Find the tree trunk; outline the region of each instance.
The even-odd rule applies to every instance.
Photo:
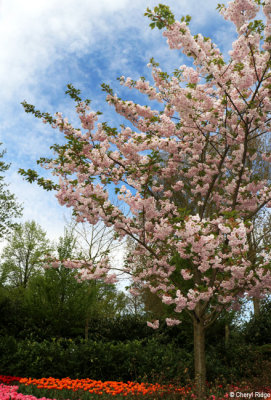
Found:
[[[260,299],[258,298],[253,298],[254,315],[254,317],[255,317],[259,316],[260,312]]]
[[[230,333],[229,325],[227,322],[225,325],[225,345],[228,346]]]
[[[85,340],[88,340],[88,336],[89,324],[89,317],[87,314],[85,322]]]
[[[197,400],[205,400],[206,382],[206,373],[205,350],[205,331],[204,327],[203,322],[194,318],[194,360],[195,376],[195,380],[197,395]]]

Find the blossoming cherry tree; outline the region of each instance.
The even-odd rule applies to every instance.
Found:
[[[78,92],[70,84],[68,92],[77,102],[76,110],[81,121],[82,129],[76,129],[58,112],[54,118],[38,111],[31,105],[24,103],[25,109],[61,131],[66,139],[65,145],[54,145],[55,155],[53,159],[41,159],[39,163],[60,178],[58,185],[39,177],[34,171],[21,171],[31,182],[35,180],[46,189],[56,189],[59,203],[72,208],[78,220],[95,224],[101,220],[108,226],[113,227],[119,238],[130,237],[138,244],[126,269],[132,273],[135,286],[140,284],[159,296],[165,304],[174,305],[174,314],[165,321],[171,326],[180,323],[178,316],[184,309],[189,313],[194,329],[195,376],[199,400],[204,398],[206,374],[204,339],[205,330],[223,310],[238,304],[238,299],[244,296],[259,297],[271,290],[270,250],[262,251],[252,265],[248,255],[248,235],[253,229],[252,218],[265,207],[271,207],[271,187],[268,179],[259,179],[251,167],[260,150],[255,146],[255,140],[270,132],[271,90],[271,1],[235,0],[218,7],[220,14],[235,25],[237,32],[228,63],[214,42],[200,34],[193,36],[188,26],[190,17],[177,21],[167,6],[160,5],[152,11],[148,9],[146,14],[151,20],[151,27],[165,28],[164,33],[170,48],[180,50],[193,60],[193,66],[182,65],[172,76],[166,75],[152,59],[151,62],[153,85],[142,78],[137,81],[120,77],[120,84],[137,90],[156,102],[158,109],[122,100],[107,86],[103,85],[108,101],[130,123],[118,131],[105,123],[95,124],[99,113],[89,110],[89,101],[83,102]],[[65,266],[79,269],[82,280],[103,278],[108,282],[114,282],[117,276],[111,273],[109,260],[105,257],[96,264],[69,259]],[[115,204],[111,188],[115,186],[117,199],[125,204],[129,214]],[[140,256],[145,256],[144,268],[134,268],[135,262]],[[271,151],[259,154],[265,162],[271,162]],[[255,19],[261,8],[267,23]],[[163,183],[173,177],[172,184],[166,191]],[[159,320],[147,323],[154,329],[159,327]],[[130,288],[133,294],[137,294],[136,288]],[[181,202],[186,198],[186,208]]]

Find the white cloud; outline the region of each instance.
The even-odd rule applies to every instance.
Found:
[[[59,205],[55,197],[55,193],[46,191],[34,184],[29,183],[15,173],[13,172],[7,175],[6,181],[10,184],[8,189],[17,196],[18,203],[22,203],[24,208],[23,213],[23,221],[34,220],[38,222],[44,230],[48,233],[48,237],[52,240],[56,240],[59,236],[63,235],[63,228],[65,224],[65,218],[69,221],[70,211]]]
[[[89,1],[65,0],[26,0],[22,2],[18,0],[3,0],[1,4],[0,27],[1,44],[0,59],[0,81],[5,97],[9,98],[23,86],[33,84],[33,74],[42,72],[52,63],[59,62],[67,53],[77,55],[90,49],[91,44],[97,42],[97,22],[102,18],[102,14],[116,12],[126,4],[127,0],[93,2]],[[105,23],[102,28],[105,29]]]
[[[147,3],[143,0],[132,3],[127,0],[102,0],[98,1],[78,0],[27,0],[23,1],[17,0],[2,0],[0,11],[0,83],[2,91],[2,98],[10,99],[17,93],[21,93],[23,88],[33,87],[41,74],[53,64],[62,62],[69,55],[71,59],[91,51],[98,46],[101,52],[103,47],[108,48],[107,43],[114,44],[114,38],[122,30],[129,27],[135,29],[139,28],[138,32],[131,32],[131,36],[140,34],[138,50],[142,47],[142,54],[147,43],[151,47],[154,35],[148,27],[148,21],[143,15],[147,5],[152,7],[158,3],[152,0]],[[193,13],[197,9],[198,1],[194,0],[176,1],[167,1],[179,18],[180,9],[183,14],[189,13],[193,15],[195,25],[203,27],[215,13],[216,0],[206,1],[198,14]],[[115,44],[115,51],[117,47],[125,52],[130,38],[126,36],[122,38],[123,42]],[[126,60],[121,60],[115,55],[115,59],[122,63]],[[155,37],[161,36],[156,32]],[[140,42],[141,38],[143,42],[141,46]]]

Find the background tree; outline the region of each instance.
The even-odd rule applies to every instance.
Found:
[[[144,315],[147,319],[147,317],[152,320],[159,319],[163,319],[167,316],[169,311],[167,306],[162,303],[161,300],[157,294],[150,291],[148,287],[145,288],[140,285],[140,283],[136,284],[134,283],[132,278],[134,274],[136,274],[138,270],[143,271],[147,262],[147,258],[142,255],[138,258],[134,259],[134,253],[136,250],[137,245],[136,241],[128,237],[126,240],[126,252],[124,260],[124,265],[126,265],[129,272],[127,276],[127,280],[129,279],[131,286],[128,286],[125,288],[130,290],[130,294],[127,299],[127,308],[131,314],[137,316]]]
[[[10,164],[5,163],[3,160],[4,154],[7,152],[4,150],[0,152],[0,239],[3,239],[16,225],[14,220],[22,215],[22,206],[17,203],[16,199],[14,194],[13,194],[7,189],[8,185],[4,181],[4,173],[10,168]],[[0,145],[2,145],[1,141]]]
[[[31,281],[28,288],[26,299],[33,323],[33,327],[40,328],[49,334],[53,334],[58,337],[65,336],[66,332],[70,330],[70,325],[76,326],[76,314],[78,309],[76,294],[79,285],[75,278],[75,271],[67,269],[60,265],[58,269],[45,269],[44,273],[36,275]],[[59,238],[58,242],[52,247],[51,254],[55,250],[60,261],[75,256],[76,248],[76,239],[71,231],[64,229],[64,236]],[[44,263],[43,266],[45,267],[48,265]],[[47,331],[49,327],[50,332]]]
[[[70,230],[76,235],[77,250],[77,254],[75,258],[82,260],[85,262],[91,262],[96,264],[106,257],[110,258],[110,262],[112,266],[117,272],[120,277],[123,273],[121,266],[114,265],[114,255],[117,251],[121,251],[122,244],[116,240],[113,229],[100,222],[94,225],[89,225],[83,222],[79,222],[73,217],[68,225]],[[126,298],[124,293],[118,291],[114,285],[105,285],[100,279],[99,281],[85,282],[83,286],[85,290],[80,292],[85,295],[80,299],[85,305],[85,338],[88,339],[89,323],[93,316],[98,314],[105,317],[109,315],[117,315],[124,311]]]
[[[266,207],[263,207],[259,212],[259,213],[252,218],[253,224],[253,230],[248,233],[249,259],[253,265],[257,265],[257,261],[261,253],[265,249],[271,249],[271,236],[270,213]],[[268,136],[261,136],[261,135],[250,141],[249,145],[251,150],[257,149],[254,160],[248,160],[248,167],[255,172],[254,173],[258,180],[264,180],[270,185],[271,169],[271,164],[261,156],[269,151],[271,138]],[[254,316],[258,316],[260,312],[260,307],[261,299],[258,297],[253,297],[253,304]]]
[[[101,257],[102,242],[102,236],[99,242],[95,241],[96,235],[95,236],[96,229],[101,235],[101,229],[94,227],[92,235],[89,239],[87,229],[80,231],[81,228],[68,225],[65,229],[63,237],[60,237],[55,246],[56,257],[61,263],[55,268],[50,268],[50,261],[47,261],[45,272],[31,279],[26,296],[27,307],[30,312],[33,326],[38,334],[40,329],[44,331],[47,335],[54,335],[58,337],[66,337],[70,335],[84,335],[85,339],[88,339],[88,333],[93,327],[90,321],[119,315],[125,309],[125,295],[117,290],[113,284],[109,286],[101,281],[78,281],[78,270],[73,268],[67,269],[61,262],[68,259],[76,259],[83,256],[84,251],[88,260],[95,248],[90,249],[83,246],[82,242],[79,246],[79,242],[83,238],[77,233],[85,234],[84,238],[86,242],[98,245],[99,250],[94,252],[96,257]],[[105,240],[109,240],[107,235]]]
[[[11,237],[8,240],[8,244],[4,247],[1,258],[1,272],[2,280],[5,280],[8,285],[18,287],[20,286],[26,288],[30,280],[34,275],[39,274],[43,271],[42,267],[44,264],[44,259],[51,249],[46,234],[38,224],[34,221],[29,221],[18,225],[14,230]]]
[[[73,232],[76,238],[77,248],[77,256],[82,258],[85,260],[93,260],[93,262],[98,262],[101,258],[109,255],[113,256],[115,250],[119,250],[121,245],[116,239],[114,233],[114,229],[107,227],[104,223],[100,222],[94,225],[90,225],[83,222],[77,222],[75,217],[73,216],[70,221],[67,225],[69,230]]]

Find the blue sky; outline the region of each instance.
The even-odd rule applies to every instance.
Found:
[[[134,99],[144,105],[147,98],[137,96],[135,92],[120,87],[116,78],[122,75],[136,79],[143,75],[151,81],[150,71],[146,66],[152,56],[160,64],[161,68],[169,73],[188,61],[181,52],[169,50],[161,31],[149,29],[149,20],[143,15],[147,7],[153,8],[160,1],[148,0],[52,0],[0,0],[0,85],[1,99],[0,122],[0,140],[7,151],[6,160],[12,164],[6,179],[10,185],[10,189],[24,206],[23,220],[35,219],[47,232],[50,238],[55,239],[62,234],[66,219],[71,214],[63,207],[59,206],[53,192],[47,192],[33,184],[31,185],[16,173],[19,168],[35,168],[37,159],[50,155],[49,146],[61,140],[61,134],[30,115],[25,113],[20,103],[24,100],[35,105],[39,109],[53,114],[58,110],[71,120],[75,121],[72,101],[64,95],[67,82],[82,90],[82,95],[91,99],[92,108],[103,112],[102,121],[107,121],[115,127],[124,122],[105,101],[105,93],[99,88],[102,82],[110,84],[114,91],[126,99]],[[236,35],[233,25],[223,20],[216,10],[217,0],[161,0],[163,4],[169,4],[177,19],[187,14],[192,16],[190,27],[193,34],[199,33],[211,37],[226,56]]]

